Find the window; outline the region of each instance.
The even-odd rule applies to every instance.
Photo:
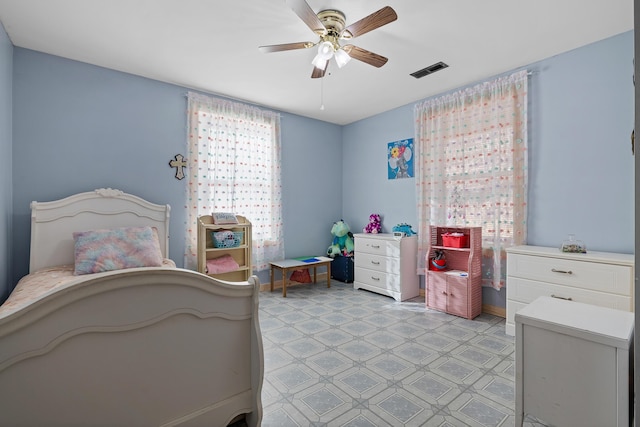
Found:
[[[197,231],[196,222],[198,217],[215,211],[236,213],[245,216],[252,224],[252,266],[258,271],[268,268],[269,261],[284,258],[282,223],[280,160],[280,115],[243,104],[197,94],[189,93],[188,124],[188,149],[187,220],[185,266],[196,268]]]
[[[415,136],[418,158],[416,164],[416,192],[419,228],[420,265],[423,269],[430,225],[447,226],[482,226],[483,239],[483,283],[498,289],[504,286],[505,270],[504,249],[510,246],[524,243],[526,238],[527,188],[527,71],[520,71],[511,75],[426,101],[415,106]]]
[[[514,151],[512,147],[512,127],[505,123],[498,134],[484,133],[477,135],[470,135],[459,140],[450,140],[445,145],[445,173],[448,196],[447,211],[447,224],[454,225],[481,226],[483,239],[490,242],[497,238],[504,242],[512,240],[514,231],[513,222],[514,218],[513,211],[514,195],[512,191],[500,191],[498,195],[494,193],[495,182],[508,183],[512,174]],[[485,196],[488,188],[492,191],[492,200]],[[493,144],[493,138],[497,138],[498,144]],[[487,161],[486,157],[493,157],[492,161]]]

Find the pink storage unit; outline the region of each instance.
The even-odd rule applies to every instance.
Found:
[[[426,307],[442,311],[469,319],[473,319],[482,312],[481,263],[481,256],[482,252],[481,241],[482,234],[481,227],[450,227],[430,226],[430,237],[426,257],[427,266],[431,261],[437,249],[445,253],[446,269],[442,271],[426,270]],[[443,234],[447,235],[449,233],[463,233],[464,237],[459,240],[467,242],[467,247],[458,248],[444,245]]]

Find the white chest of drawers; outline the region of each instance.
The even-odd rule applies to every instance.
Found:
[[[545,297],[540,297],[515,314],[516,330],[516,381],[515,426],[522,427],[524,414],[530,414],[551,425],[564,426],[606,426],[629,427],[629,387],[630,357],[634,327],[634,313]]]
[[[392,297],[398,301],[402,301],[419,296],[419,281],[417,273],[417,236],[403,237],[396,237],[391,234],[371,234],[361,233],[354,235],[354,289],[364,289]]]
[[[557,248],[530,246],[518,246],[507,249],[506,313],[506,333],[513,336],[515,332],[514,314],[540,296],[547,296],[626,311],[633,311],[634,303],[634,255],[603,252],[589,252],[585,254],[571,253],[563,253]]]

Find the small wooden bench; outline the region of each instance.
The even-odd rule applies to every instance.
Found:
[[[271,267],[270,274],[270,291],[273,292],[274,288],[274,269],[280,269],[282,273],[282,289],[283,297],[286,297],[286,291],[289,271],[313,268],[313,282],[316,283],[317,276],[316,271],[317,267],[327,266],[327,287],[330,288],[331,274],[331,263],[333,259],[328,257],[314,257],[305,260],[297,259],[287,259],[279,261],[270,262]],[[310,261],[313,259],[317,261]]]

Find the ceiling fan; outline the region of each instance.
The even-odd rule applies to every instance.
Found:
[[[353,58],[379,68],[389,60],[385,57],[351,44],[341,45],[339,40],[349,40],[378,28],[396,20],[398,15],[391,7],[387,6],[346,27],[345,26],[345,15],[340,11],[331,9],[321,11],[316,14],[305,0],[286,0],[286,2],[311,30],[319,36],[319,42],[300,42],[274,45],[260,46],[259,50],[265,53],[299,49],[308,49],[318,45],[318,52],[312,62],[314,66],[311,78],[321,78],[325,75],[330,59],[335,58],[337,64],[340,69]]]

